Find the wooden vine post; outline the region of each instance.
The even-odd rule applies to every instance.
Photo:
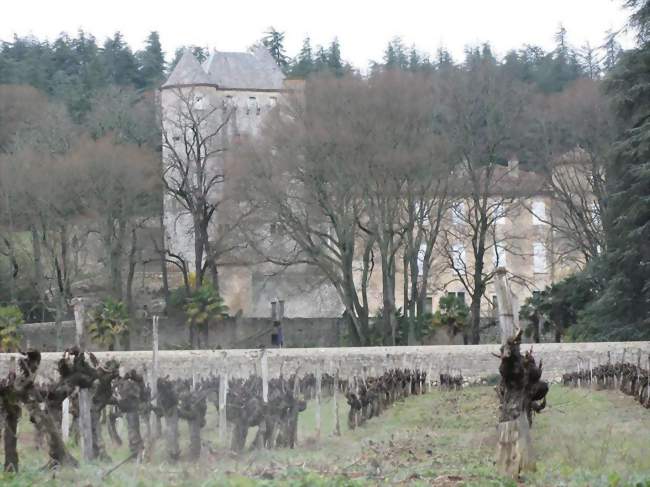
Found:
[[[341,436],[340,422],[339,411],[339,369],[338,366],[334,375],[333,394],[333,404],[335,421],[334,430],[334,434],[337,436]]]
[[[322,374],[320,362],[316,366],[315,380],[316,396],[316,409],[315,413],[316,433],[316,438],[320,440],[321,430],[321,406],[322,384]]]
[[[650,354],[648,354],[648,370],[646,390],[646,400],[648,405],[650,405]]]
[[[530,431],[533,412],[540,412],[545,406],[545,398],[549,386],[541,380],[542,364],[536,365],[531,351],[522,356],[520,349],[522,332],[515,311],[511,294],[504,267],[496,270],[496,289],[499,312],[499,323],[501,335],[500,364],[499,371],[502,378],[497,390],[500,403],[499,412],[499,423],[497,427],[498,442],[497,447],[497,468],[500,474],[517,479],[523,471],[535,469]]]
[[[152,319],[152,358],[151,381],[151,396],[156,405],[158,405],[158,390],[157,383],[159,375],[159,361],[158,357],[159,353],[159,315],[154,315]],[[153,437],[157,439],[161,437],[162,433],[161,417],[157,414],[153,414]]]
[[[262,397],[264,404],[268,403],[268,384],[269,380],[268,367],[268,358],[265,350],[262,350],[262,353],[260,361],[262,381]]]
[[[62,403],[62,425],[61,423],[62,438],[64,442],[67,442],[69,438],[70,426],[70,412],[69,410],[70,402],[69,398],[66,397]]]
[[[81,453],[84,460],[89,461],[94,458],[92,438],[91,406],[92,402],[91,391],[86,388],[78,388],[79,414],[79,426]],[[74,312],[76,325],[76,344],[81,353],[85,352],[86,344],[85,319],[85,307],[86,303],[84,298],[75,298],[72,302],[74,308]]]
[[[219,413],[218,434],[220,446],[225,447],[227,444],[227,416],[226,411],[227,405],[228,383],[228,373],[225,371],[221,371],[219,382],[219,395],[218,399],[219,403]]]

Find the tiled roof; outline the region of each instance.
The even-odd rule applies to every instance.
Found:
[[[283,89],[284,75],[266,49],[259,47],[249,52],[225,52],[213,51],[210,56],[202,65],[187,50],[163,86],[163,88],[174,86],[204,84],[214,85],[222,89],[277,90]]]
[[[211,84],[210,79],[198,61],[188,48],[186,49],[167,80],[163,85],[163,88],[173,86],[193,85],[204,84]]]

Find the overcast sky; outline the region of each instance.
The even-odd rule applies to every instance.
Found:
[[[617,30],[623,26],[628,15],[621,7],[622,0],[323,0],[189,0],[185,1],[151,0],[3,0],[0,15],[0,39],[10,40],[14,33],[52,39],[63,31],[73,33],[81,28],[97,37],[100,41],[117,30],[121,31],[132,47],[139,48],[149,31],[158,30],[168,58],[178,46],[192,44],[204,45],[222,50],[242,51],[255,42],[270,25],[286,33],[286,46],[290,55],[296,54],[306,34],[312,38],[312,45],[329,43],[336,35],[341,42],[343,58],[364,69],[370,60],[379,60],[388,41],[395,36],[401,36],[406,45],[414,44],[423,51],[434,53],[438,46],[444,45],[459,59],[465,46],[489,41],[498,55],[525,43],[537,44],[548,49],[553,47],[553,36],[561,22],[567,30],[570,44],[580,46],[588,41],[594,46],[601,45],[607,29]],[[630,43],[623,38],[626,47]]]

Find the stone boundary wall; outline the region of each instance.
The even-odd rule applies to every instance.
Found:
[[[209,334],[209,344],[206,348],[237,349],[246,349],[262,347],[271,347],[271,335],[274,331],[273,323],[270,318],[257,318],[237,316],[226,318],[212,325]],[[285,347],[335,347],[340,345],[344,331],[343,319],[338,318],[284,318],[282,324]],[[56,347],[57,325],[52,322],[21,324],[22,347],[26,349],[30,347],[43,351],[55,351]],[[159,350],[176,350],[189,348],[189,334],[188,327],[182,318],[175,317],[169,318],[161,317],[159,324]],[[150,320],[135,320],[131,336],[131,349],[138,350],[149,349],[152,345],[151,324]],[[61,326],[61,336],[64,349],[75,344],[75,321],[62,321]],[[96,351],[99,347],[89,339],[89,350]]]
[[[214,350],[159,351],[159,376],[168,376],[172,378],[209,377],[225,372],[231,377],[247,377],[252,374],[261,375],[262,356],[267,363],[269,378],[296,373],[302,376],[320,369],[324,374],[338,372],[341,378],[372,376],[380,374],[389,369],[398,367],[417,368],[427,371],[433,379],[437,379],[439,373],[449,370],[453,372],[460,371],[469,382],[475,382],[498,373],[499,360],[491,354],[499,352],[499,345],[469,345],[465,346],[432,346],[345,348]],[[586,367],[590,358],[593,366],[606,362],[610,353],[612,362],[620,361],[625,353],[625,359],[635,363],[639,354],[644,365],[650,352],[650,341],[639,342],[605,342],[537,344],[533,346],[535,357],[543,360],[544,378],[552,382],[559,381],[563,373],[577,370],[579,362]],[[100,361],[115,357],[125,369],[135,368],[147,375],[151,369],[152,351],[133,351],[129,352],[99,352],[95,354]],[[44,353],[39,373],[43,379],[57,379],[56,361],[61,357],[61,353]],[[0,378],[9,371],[10,357],[6,354],[0,354]]]

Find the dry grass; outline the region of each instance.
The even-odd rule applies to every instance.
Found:
[[[327,399],[322,406],[321,440],[314,439],[315,405],[311,404],[301,418],[299,437],[300,446],[294,450],[256,451],[234,456],[217,444],[215,423],[210,422],[202,433],[207,446],[199,463],[166,464],[162,451],[157,451],[151,464],[140,465],[128,464],[113,473],[104,484],[133,486],[164,485],[194,486],[303,485],[375,485],[398,484],[451,486],[460,485],[516,485],[511,481],[499,478],[494,469],[496,402],[492,388],[482,387],[456,392],[435,392],[396,404],[381,417],[354,431],[347,430],[345,405],[340,403],[341,437],[333,436],[334,418],[332,403]],[[549,395],[549,408],[534,420],[533,439],[538,459],[538,470],[524,478],[525,485],[650,486],[650,411],[643,409],[630,398],[612,391],[592,392],[553,386]],[[45,452],[34,450],[34,440],[23,420],[20,442],[23,473],[17,476],[0,477],[1,485],[101,485],[101,475],[111,466],[107,464],[87,465],[76,471],[66,470],[54,474],[37,471],[45,459]],[[115,462],[129,455],[125,448],[110,450]]]

